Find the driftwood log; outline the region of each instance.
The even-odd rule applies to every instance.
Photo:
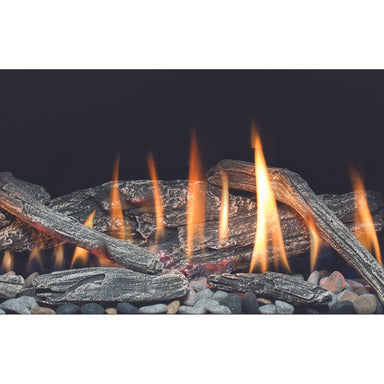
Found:
[[[294,208],[305,221],[312,219],[320,236],[333,248],[360,274],[362,278],[370,284],[377,294],[380,300],[384,304],[384,269],[351,232],[337,217],[315,194],[304,180],[296,173],[285,169],[269,168],[269,175],[276,199]],[[215,185],[221,185],[220,172],[224,171],[228,175],[228,187],[251,192],[255,192],[255,169],[253,164],[240,161],[222,160],[208,173],[208,180]]]
[[[13,298],[24,289],[24,279],[22,276],[18,275],[0,275],[0,299],[4,299]]]
[[[97,255],[105,256],[130,269],[147,273],[158,273],[162,271],[162,266],[157,255],[144,248],[117,239],[87,227],[83,225],[78,221],[68,216],[62,214],[46,206],[32,195],[28,183],[24,189],[23,182],[14,178],[11,173],[0,173],[0,206],[16,217],[38,230],[58,239],[83,248]]]
[[[166,266],[182,270],[187,269],[190,276],[202,273],[202,264],[208,267],[211,272],[242,271],[248,270],[251,257],[256,226],[256,203],[249,198],[230,194],[229,199],[229,222],[228,241],[220,245],[218,233],[221,202],[221,189],[210,184],[206,185],[205,244],[195,243],[192,260],[187,260],[185,255],[186,243],[186,206],[188,182],[184,180],[159,181],[163,199],[165,232],[154,249],[156,226],[151,181],[119,181],[120,198],[124,211],[124,218],[133,232],[133,243],[158,253]],[[94,229],[103,233],[115,232],[119,229],[112,226],[110,197],[111,183],[107,183],[50,200],[49,196],[43,188],[18,181],[28,187],[29,194],[52,210],[83,223],[92,211],[97,210],[94,219]],[[57,246],[58,240],[34,228],[6,212],[0,210],[0,250],[19,251],[30,250],[36,245],[45,249]],[[308,252],[310,245],[310,238],[305,222],[294,209],[281,203],[279,211],[285,247],[288,259]],[[354,214],[356,203],[353,193],[341,195],[323,195],[318,197],[346,226],[349,230],[358,232],[361,228],[354,227]],[[384,227],[383,214],[384,205],[380,194],[368,191],[367,196],[375,225],[375,229],[379,231]]]
[[[189,284],[186,278],[180,272],[168,271],[160,275],[153,275],[137,272],[122,268],[111,267],[107,268],[87,268],[58,271],[51,273],[37,276],[33,281],[33,285],[36,291],[36,298],[38,302],[47,304],[56,305],[72,302],[78,303],[87,302],[129,302],[146,303],[163,302],[184,296],[189,291]]]
[[[332,298],[331,293],[321,287],[302,280],[299,280],[293,276],[285,274],[273,272],[267,272],[263,274],[253,273],[252,274],[246,273],[213,275],[209,276],[207,282],[212,288],[229,291],[244,293],[248,291],[254,291],[257,296],[275,300],[281,300],[293,303],[310,304],[317,305],[327,304]]]

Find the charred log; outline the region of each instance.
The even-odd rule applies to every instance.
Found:
[[[0,275],[0,299],[6,299],[15,297],[15,296],[23,290],[24,286],[24,279],[22,276],[18,275]]]

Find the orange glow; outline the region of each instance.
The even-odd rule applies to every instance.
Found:
[[[29,257],[27,266],[28,270],[35,270],[37,265],[38,265],[41,271],[42,267],[42,264],[40,251],[38,246],[34,246],[33,249],[32,249]]]
[[[225,172],[222,172],[221,175],[222,186],[221,207],[220,215],[219,230],[219,236],[220,244],[225,244],[228,238],[228,219],[229,201],[228,182],[228,178]]]
[[[120,155],[118,154],[115,162],[112,179],[111,196],[111,227],[110,235],[121,240],[132,240],[132,234],[129,225],[125,225],[124,220],[123,212],[121,204],[119,188],[118,183],[119,177],[119,173]]]
[[[250,267],[250,273],[256,268],[263,273],[267,271],[268,267],[268,241],[272,239],[274,266],[276,270],[281,265],[286,271],[290,272],[290,270],[285,251],[278,213],[276,201],[274,195],[269,178],[266,164],[262,149],[261,141],[255,125],[253,122],[251,132],[252,144],[255,150],[255,166],[256,184],[257,206],[257,225],[253,252]]]
[[[76,247],[74,251],[74,252],[71,263],[70,268],[73,268],[75,264],[79,264],[83,266],[87,265],[87,264],[89,260],[89,252],[85,249],[80,247]],[[90,228],[93,228],[93,221],[96,210],[93,210],[89,217],[88,217],[84,223],[84,225]]]
[[[310,217],[307,222],[311,242],[310,243],[310,267],[311,271],[314,271],[317,259],[319,254],[321,243],[321,239],[318,233],[312,217]]]
[[[186,255],[189,260],[193,254],[193,247],[196,242],[204,243],[204,232],[205,210],[205,200],[206,188],[205,183],[202,183],[203,177],[201,158],[200,158],[196,136],[195,132],[192,130],[189,163],[189,175],[188,184],[187,203],[186,222],[187,228],[186,251]]]
[[[155,244],[157,244],[159,238],[162,234],[164,230],[164,220],[163,222],[164,217],[160,186],[159,186],[157,173],[154,159],[153,154],[149,151],[147,155],[147,160],[150,177],[152,181],[154,199],[156,219],[156,225]]]
[[[64,249],[62,244],[61,244],[56,247],[54,252],[55,256],[55,261],[54,266],[55,270],[59,270],[62,269],[64,260]]]
[[[13,256],[9,251],[5,251],[4,253],[2,262],[1,267],[0,269],[2,273],[8,272],[13,270]]]
[[[354,169],[350,167],[350,174],[356,201],[356,205],[354,223],[356,229],[355,235],[368,251],[375,256],[378,262],[383,266],[379,244],[372,217],[369,208],[366,196],[364,183],[360,174]]]

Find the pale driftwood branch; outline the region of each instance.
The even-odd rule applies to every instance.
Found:
[[[269,168],[269,175],[275,195],[277,200],[294,208],[306,222],[312,218],[321,237],[332,247],[370,284],[377,294],[381,302],[384,302],[384,269],[337,217],[315,194],[304,180],[296,173],[285,169]],[[241,161],[223,160],[216,165],[208,174],[208,180],[215,185],[221,185],[220,170],[227,173],[230,188],[255,192],[255,170],[253,164]]]
[[[15,296],[23,290],[24,284],[24,279],[22,276],[18,275],[0,275],[0,299],[6,299],[15,297]]]
[[[226,291],[230,291],[244,293],[248,291],[253,291],[257,296],[275,300],[281,300],[293,303],[320,305],[328,303],[331,299],[331,293],[321,287],[296,278],[290,275],[273,272],[267,272],[263,274],[251,274],[245,273],[213,275],[209,276],[207,282],[213,288]]]
[[[40,275],[34,279],[33,284],[36,291],[36,298],[38,302],[55,305],[72,302],[76,303],[89,302],[135,302],[139,303],[152,302],[163,302],[184,296],[189,291],[189,284],[187,280],[181,273],[173,271],[169,271],[159,275],[151,275],[133,271],[122,268],[87,268],[59,271],[48,274]]]
[[[120,264],[134,270],[149,273],[160,273],[162,269],[162,265],[159,260],[158,256],[145,249],[121,240],[112,237],[87,227],[73,218],[66,216],[51,209],[44,205],[32,196],[28,191],[23,188],[22,182],[14,178],[12,174],[8,173],[0,173],[0,206],[16,217],[39,230],[48,234],[58,239],[83,248],[97,255],[106,256]]]

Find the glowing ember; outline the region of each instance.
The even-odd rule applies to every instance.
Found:
[[[55,261],[54,266],[55,270],[59,270],[62,269],[64,260],[64,249],[62,244],[60,244],[60,245],[56,247],[54,252],[55,256]]]
[[[75,264],[79,264],[83,266],[87,265],[87,264],[89,260],[89,252],[86,250],[80,247],[76,247],[74,251],[70,268],[73,268]],[[90,228],[93,228],[93,221],[96,210],[94,210],[87,219],[84,223],[84,225]]]
[[[157,244],[159,238],[162,234],[164,230],[164,223],[163,221],[164,217],[160,186],[159,187],[158,178],[154,158],[150,150],[147,155],[147,160],[150,177],[152,181],[154,200],[155,207],[156,223],[155,244]]]
[[[189,260],[193,254],[193,247],[196,241],[204,245],[204,232],[205,210],[205,202],[206,188],[205,183],[199,182],[203,180],[202,165],[199,153],[196,136],[194,131],[192,131],[191,138],[191,142],[189,162],[189,173],[188,186],[187,201],[186,224],[187,224],[186,255]]]
[[[312,218],[309,218],[307,222],[308,228],[310,235],[311,242],[310,245],[310,267],[311,271],[314,271],[316,263],[318,257],[321,244],[321,240],[320,236],[319,236]]]
[[[228,183],[228,179],[226,173],[222,171],[221,175],[222,185],[221,208],[220,214],[219,231],[219,236],[220,244],[225,244],[228,238],[228,218],[229,200]]]
[[[356,201],[356,205],[354,223],[356,229],[355,235],[368,251],[375,256],[378,262],[383,266],[379,244],[372,217],[368,205],[363,179],[357,171],[351,167],[350,170],[350,174]]]
[[[128,224],[129,223],[125,224],[124,219],[123,212],[121,204],[119,188],[118,189],[119,171],[120,155],[118,154],[116,158],[115,164],[113,172],[111,192],[111,228],[110,235],[116,238],[123,240],[132,240],[132,233],[130,228]]]
[[[257,205],[257,226],[253,252],[250,267],[250,273],[255,269],[259,269],[262,273],[267,271],[268,267],[268,240],[272,239],[274,265],[276,270],[281,265],[285,270],[290,271],[284,247],[283,239],[280,225],[276,202],[269,178],[267,168],[262,149],[261,141],[258,133],[256,129],[255,123],[252,123],[252,128],[251,132],[252,144],[255,150],[255,167],[256,183]]]
[[[13,269],[13,256],[9,251],[5,251],[3,257],[2,263],[0,269],[2,273],[3,273],[14,270]]]

